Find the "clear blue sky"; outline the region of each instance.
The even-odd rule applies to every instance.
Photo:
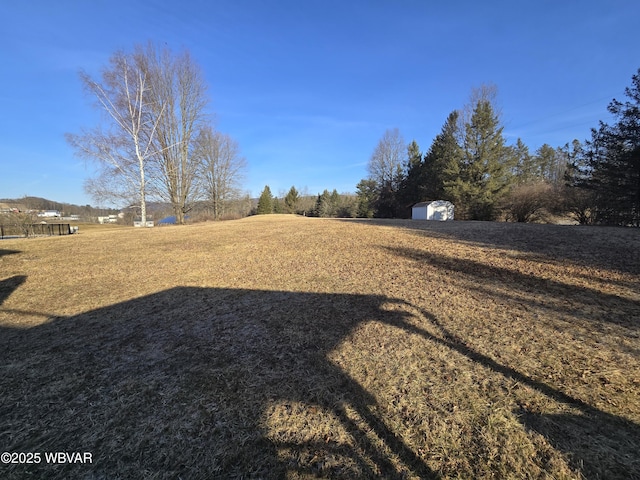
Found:
[[[387,128],[399,128],[407,142],[414,138],[426,152],[450,112],[465,105],[472,88],[488,82],[497,85],[508,144],[521,137],[533,153],[543,142],[555,146],[588,138],[590,128],[609,118],[605,107],[613,97],[620,98],[640,65],[640,3],[636,0],[529,1],[325,0],[268,1],[228,0],[179,1],[97,0],[0,0],[0,198],[32,195],[75,204],[95,204],[83,190],[83,182],[95,169],[76,157],[64,139],[64,132],[78,133],[82,127],[94,127],[99,117],[82,91],[78,76],[80,68],[96,76],[114,51],[153,41],[177,51],[187,48],[205,73],[217,129],[237,139],[250,167],[244,188],[256,197],[267,183],[276,196],[294,186],[315,195],[325,189],[353,192],[358,181],[367,176],[366,165],[380,137]]]

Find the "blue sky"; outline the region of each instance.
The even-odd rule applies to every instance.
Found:
[[[83,93],[77,74],[80,68],[96,76],[114,51],[153,41],[177,51],[188,49],[205,74],[217,129],[237,139],[249,167],[244,189],[256,197],[267,183],[274,194],[285,193],[293,185],[314,195],[326,189],[352,193],[359,180],[367,176],[366,165],[385,129],[398,127],[407,142],[415,139],[426,152],[450,112],[465,105],[472,88],[488,82],[496,85],[508,144],[520,137],[533,153],[543,142],[555,146],[588,138],[590,128],[609,118],[605,107],[613,97],[620,99],[640,65],[640,1],[528,1],[306,0],[291,1],[207,0],[202,1],[72,0],[0,0],[0,198],[38,196],[61,202],[96,205],[83,189],[84,180],[94,174],[94,166],[75,157],[63,134],[94,126],[100,117]]]

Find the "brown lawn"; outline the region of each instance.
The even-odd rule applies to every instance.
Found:
[[[0,478],[160,479],[263,478],[640,478],[640,231],[633,229],[457,222],[447,223],[316,219],[272,215],[221,223],[149,229],[93,228],[68,237],[5,240],[0,243],[0,451],[41,453],[41,462],[0,464]],[[45,461],[44,452],[90,452],[92,464],[53,464]]]

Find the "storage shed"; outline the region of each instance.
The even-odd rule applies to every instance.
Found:
[[[412,219],[417,220],[435,220],[439,221],[454,220],[454,206],[451,202],[440,200],[427,202],[422,202],[415,204],[412,208]]]

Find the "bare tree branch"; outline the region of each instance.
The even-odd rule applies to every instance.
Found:
[[[224,213],[225,207],[228,202],[241,196],[240,184],[244,177],[246,169],[246,160],[240,156],[239,147],[236,141],[226,134],[215,132],[209,127],[202,130],[197,140],[197,155],[202,161],[201,175],[206,196],[212,208],[214,218],[219,219]]]
[[[103,71],[100,83],[81,71],[80,78],[86,91],[97,100],[99,108],[107,114],[107,132],[103,131],[100,127],[79,135],[67,134],[67,140],[79,156],[97,161],[101,168],[101,174],[95,179],[85,185],[94,198],[116,200],[120,199],[125,195],[130,198],[135,198],[140,205],[142,221],[146,225],[146,205],[147,187],[146,168],[156,153],[152,147],[153,139],[156,133],[156,125],[148,120],[148,107],[145,98],[149,90],[147,74],[137,67],[133,58],[122,52],[117,52],[111,57],[108,68]]]
[[[380,188],[390,187],[394,191],[396,190],[401,176],[406,148],[404,140],[399,130],[396,128],[386,131],[376,147],[372,155],[368,165],[368,170],[371,178],[377,182]]]
[[[153,168],[157,183],[155,191],[159,197],[171,204],[178,223],[182,223],[193,202],[201,196],[198,178],[201,160],[195,153],[194,143],[199,131],[206,125],[207,116],[205,110],[208,102],[206,85],[198,68],[187,51],[175,56],[167,48],[159,51],[150,43],[145,49],[139,47],[135,53],[138,63],[151,79],[151,86],[148,97],[151,108],[150,114],[157,128],[157,134],[152,137],[158,155],[154,157]]]

